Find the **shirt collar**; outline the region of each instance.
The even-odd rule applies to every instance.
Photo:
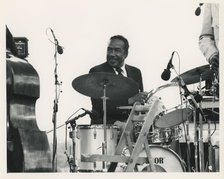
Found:
[[[123,72],[122,71],[123,76],[127,77],[127,72],[126,71],[125,64],[124,64],[119,68],[121,68]],[[115,68],[113,68],[116,74],[117,74],[117,72]]]

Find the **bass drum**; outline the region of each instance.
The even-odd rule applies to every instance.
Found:
[[[101,172],[103,169],[103,162],[82,162],[81,160],[81,156],[82,154],[86,155],[97,154],[103,155],[102,145],[104,141],[104,130],[103,125],[78,125],[77,127],[76,142],[76,158],[79,172]],[[110,155],[114,155],[117,144],[117,140],[118,140],[117,136],[118,134],[117,127],[111,125],[107,125],[106,127],[107,135],[107,154]]]
[[[151,155],[155,164],[156,172],[184,172],[186,171],[185,166],[185,162],[172,150],[166,147],[164,147],[157,145],[149,145],[150,149]],[[148,163],[140,165],[140,164],[135,165],[137,166],[137,171],[140,172],[147,172],[147,169]],[[123,152],[124,155],[126,156],[130,156],[129,149],[127,148],[125,148]],[[142,157],[146,157],[146,155],[145,151],[141,151],[139,156]],[[126,164],[119,166],[124,169]]]

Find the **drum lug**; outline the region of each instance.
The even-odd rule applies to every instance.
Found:
[[[96,127],[95,125],[93,133],[94,138],[95,140],[97,136]]]
[[[79,139],[80,139],[80,134],[79,130],[76,130],[76,138]]]

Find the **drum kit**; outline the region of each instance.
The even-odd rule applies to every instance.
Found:
[[[159,96],[159,98],[161,109],[159,109],[147,134],[147,138],[154,163],[159,166],[163,172],[180,172],[191,171],[191,167],[196,169],[194,171],[204,171],[204,169],[197,169],[198,166],[190,166],[189,160],[184,161],[179,154],[169,147],[173,141],[177,141],[183,136],[183,132],[180,126],[186,124],[193,119],[195,123],[195,131],[199,124],[195,116],[195,112],[198,106],[194,107],[194,103],[190,103],[186,95],[181,92],[182,87],[179,82],[180,79],[185,82],[185,86],[206,80],[211,79],[213,74],[207,65],[205,65],[186,72],[173,79],[172,82],[161,86],[148,92],[148,96],[143,108],[148,105],[149,101],[153,98]],[[106,155],[114,155],[120,139],[120,132],[122,132],[116,125],[107,125],[106,112],[107,100],[127,99],[138,93],[138,87],[137,83],[130,79],[122,76],[103,72],[96,72],[76,77],[71,84],[76,91],[91,98],[102,99],[104,115],[102,125],[77,125],[73,126],[73,148],[73,162],[74,170],[71,172],[103,172],[107,170],[110,163],[99,161],[90,162],[82,161],[82,155],[89,155],[93,154]],[[181,100],[180,104],[176,105],[169,109],[168,110],[159,93],[164,91],[167,89],[173,87],[179,91],[180,95],[177,94]],[[141,121],[134,124],[133,134],[137,139],[142,126]],[[130,148],[124,147],[121,155],[129,156]],[[117,167],[116,171],[122,171],[127,165],[125,162]],[[138,165],[138,171],[143,172],[147,168],[145,164]],[[132,109],[132,106],[121,106],[117,109],[122,110]],[[139,157],[145,156],[145,152],[140,152]],[[198,163],[199,167],[204,163],[203,159]],[[165,98],[170,96],[165,93]],[[185,136],[186,141],[190,136]],[[188,132],[184,131],[186,135]]]

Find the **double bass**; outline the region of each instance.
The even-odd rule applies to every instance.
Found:
[[[37,124],[35,114],[35,105],[36,101],[40,96],[40,91],[39,78],[38,74],[31,64],[25,59],[19,58],[16,55],[16,50],[12,34],[6,26],[6,44],[7,48],[6,59],[6,73],[7,103],[7,172],[52,172],[50,148],[46,132],[40,130]]]

